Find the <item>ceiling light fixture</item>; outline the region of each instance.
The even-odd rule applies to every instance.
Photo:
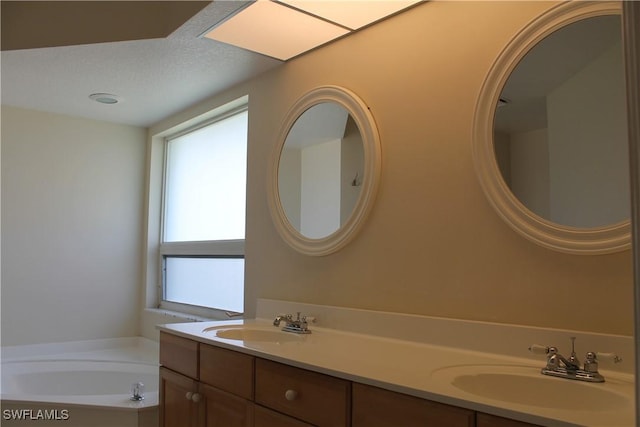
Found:
[[[280,3],[285,4],[315,16],[335,23],[346,27],[352,30],[356,30],[386,18],[420,2],[420,0],[276,0]]]
[[[90,95],[89,94],[89,98],[99,103],[106,104],[115,104],[120,102],[120,98],[116,95],[105,93],[94,93]]]
[[[223,42],[256,52],[281,60],[286,60],[332,40],[347,34],[349,30],[271,1],[262,0],[253,3],[211,30],[205,36],[212,39]]]
[[[204,37],[229,44],[285,61],[308,51],[403,10],[425,0],[344,0],[340,1],[314,0],[257,0],[240,9],[204,33]]]

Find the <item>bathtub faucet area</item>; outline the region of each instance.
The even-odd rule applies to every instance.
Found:
[[[158,416],[159,381],[158,374],[158,343],[140,337],[130,337],[98,340],[2,347],[2,375],[1,394],[2,408],[10,413],[35,413],[46,410],[50,414],[65,414],[64,427],[84,427],[89,426],[112,427],[158,427]],[[2,418],[2,425],[19,427],[24,424],[19,417],[15,419]]]

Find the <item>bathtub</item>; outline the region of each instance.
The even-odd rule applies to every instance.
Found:
[[[149,427],[158,425],[158,344],[140,337],[117,339],[9,347],[2,347],[1,382],[2,417],[0,423],[4,426],[32,426],[63,425],[67,427]],[[137,401],[131,400],[132,383],[143,382],[145,391],[144,399]]]

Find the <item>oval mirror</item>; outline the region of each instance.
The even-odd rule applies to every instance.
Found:
[[[380,150],[378,133],[373,118],[365,104],[352,92],[335,86],[324,86],[315,89],[301,97],[287,114],[278,141],[270,175],[269,204],[274,222],[283,239],[296,250],[309,255],[326,255],[340,249],[350,241],[361,226],[372,205],[379,180],[380,166]]]
[[[571,2],[553,8],[529,26],[505,49],[488,75],[479,99],[475,120],[474,160],[481,183],[493,206],[512,228],[529,239],[548,248],[574,254],[596,254],[613,252],[630,248],[630,203],[625,88],[619,5],[609,3]]]

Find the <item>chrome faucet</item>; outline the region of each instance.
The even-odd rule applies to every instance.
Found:
[[[285,326],[281,327],[283,331],[291,332],[301,334],[308,334],[312,332],[308,328],[308,322],[314,322],[316,318],[305,316],[300,317],[302,313],[298,312],[295,320],[292,314],[281,314],[276,316],[273,322],[273,326],[279,326],[282,321],[285,320]]]
[[[548,347],[547,365],[545,369],[553,370],[556,371],[563,368],[567,371],[576,371],[580,369],[580,367],[575,356],[567,359],[561,355],[556,347]]]
[[[581,368],[575,352],[575,337],[571,337],[572,343],[572,351],[571,355],[568,359],[564,357],[559,353],[557,348],[552,346],[532,345],[528,349],[533,353],[547,355],[547,365],[541,370],[541,374],[557,377],[582,381],[593,382],[605,382],[604,378],[598,371],[598,357],[610,359],[615,363],[623,361],[620,357],[612,353],[603,353],[587,352],[583,368]]]

